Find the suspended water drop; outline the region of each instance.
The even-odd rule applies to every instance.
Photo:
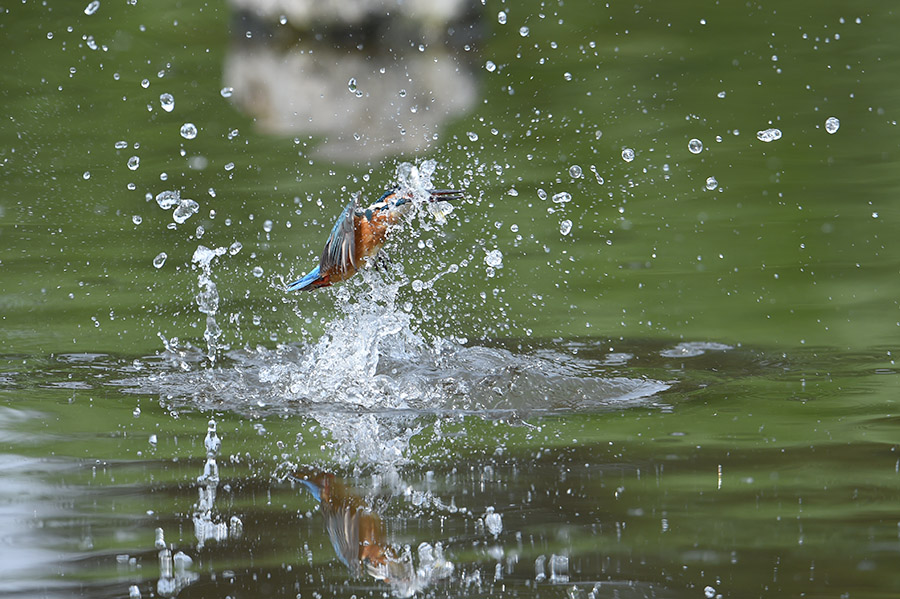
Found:
[[[186,123],[181,126],[180,132],[181,136],[186,139],[192,139],[196,138],[198,132],[196,126],[192,123]]]
[[[164,191],[158,194],[155,199],[158,204],[162,209],[166,210],[170,209],[180,202],[180,191]]]
[[[573,165],[569,167],[569,174],[571,178],[577,179],[582,177],[583,173],[582,168],[578,165]]]
[[[832,116],[827,119],[825,123],[825,129],[829,134],[833,134],[837,132],[840,126],[840,122],[838,118]]]
[[[196,201],[189,199],[184,199],[179,202],[179,204],[173,212],[173,219],[176,223],[181,224],[183,223],[194,214],[199,211],[199,205]]]
[[[573,224],[571,220],[566,219],[560,222],[560,233],[565,236],[571,232]]]
[[[220,89],[220,95],[224,98],[228,98],[232,97],[234,90],[232,87],[227,86]]]
[[[140,165],[140,158],[137,156],[133,156],[128,159],[127,166],[130,170],[134,171],[138,169]]]
[[[501,533],[503,528],[501,515],[494,512],[494,507],[487,507],[484,519],[485,527],[495,538]]]
[[[484,260],[487,265],[491,267],[502,267],[503,254],[500,250],[495,249],[487,252]]]
[[[624,148],[621,154],[623,160],[627,162],[633,161],[635,157],[635,153],[633,149],[629,148]]]
[[[718,183],[716,178],[711,176],[707,178],[706,183],[706,188],[709,190],[714,190],[718,187]]]
[[[89,16],[95,14],[98,10],[100,6],[99,0],[92,0],[86,7],[83,13]]]
[[[164,252],[160,252],[153,260],[153,266],[158,269],[162,268],[165,263],[168,255]]]
[[[694,138],[689,141],[688,147],[690,152],[694,154],[698,154],[702,152],[703,148],[702,142],[698,139]]]
[[[782,137],[782,133],[779,129],[775,128],[770,128],[765,130],[761,130],[757,132],[757,137],[759,140],[767,143],[776,140],[780,139]]]
[[[173,95],[169,93],[164,93],[160,95],[160,103],[163,110],[167,112],[172,112],[174,108],[175,102]]]

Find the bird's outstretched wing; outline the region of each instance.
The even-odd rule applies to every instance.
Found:
[[[350,267],[356,268],[355,255],[355,242],[354,215],[358,207],[358,202],[355,195],[338,218],[326,242],[320,261],[320,272],[329,273],[334,271],[343,272]]]

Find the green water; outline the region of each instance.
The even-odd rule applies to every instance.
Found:
[[[134,584],[143,597],[372,596],[403,593],[398,586],[351,572],[337,557],[324,527],[326,508],[283,474],[294,468],[334,473],[383,524],[385,546],[440,545],[453,572],[422,585],[431,596],[609,597],[891,597],[900,592],[900,464],[895,355],[900,330],[898,236],[898,18],[893,4],[647,2],[643,4],[538,3],[481,5],[448,24],[341,29],[318,24],[309,32],[244,20],[224,4],[105,1],[89,16],[83,3],[46,1],[1,6],[0,145],[0,596],[124,597]],[[399,163],[438,162],[433,184],[467,191],[444,226],[417,219],[390,243],[393,271],[332,290],[286,297],[281,284],[313,267],[334,219],[355,191],[372,198],[392,183]],[[365,403],[351,380],[366,356],[329,354],[319,362],[345,381],[306,402],[291,390],[322,332],[344,331],[363,308],[401,313],[401,334],[375,347],[378,386]],[[190,262],[199,245],[227,248],[242,245],[212,262],[221,333],[215,366],[204,357],[206,317],[196,306],[201,270]],[[198,499],[210,417],[222,438],[217,496],[208,514]],[[154,544],[157,527],[171,549],[193,560],[172,590]],[[169,189],[197,202],[200,210],[178,226],[153,198]],[[241,524],[218,541],[202,542],[194,523],[199,513],[204,522]],[[362,297],[394,280],[405,282],[387,304]],[[655,391],[628,396],[605,391],[608,382]],[[766,144],[756,133],[772,127],[783,136]],[[502,516],[502,531],[491,533],[489,508]],[[185,122],[200,129],[194,140],[178,134]],[[497,250],[503,265],[489,270],[486,257]],[[824,130],[828,116],[841,120],[835,134]],[[174,111],[162,110],[163,93],[174,96]]]

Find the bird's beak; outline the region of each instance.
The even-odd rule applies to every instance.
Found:
[[[432,190],[427,190],[430,196],[430,201],[439,201],[437,200],[449,201],[462,199],[464,195],[463,191],[448,189],[430,189]]]

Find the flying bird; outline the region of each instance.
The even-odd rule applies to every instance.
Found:
[[[409,190],[404,191],[395,188],[387,190],[375,203],[364,209],[359,208],[357,195],[353,197],[339,216],[327,240],[318,265],[307,274],[287,286],[288,291],[310,290],[331,285],[351,277],[365,264],[366,260],[376,255],[382,247],[391,229],[413,205],[413,192]],[[463,198],[462,192],[448,189],[426,189],[429,202],[456,200]]]

